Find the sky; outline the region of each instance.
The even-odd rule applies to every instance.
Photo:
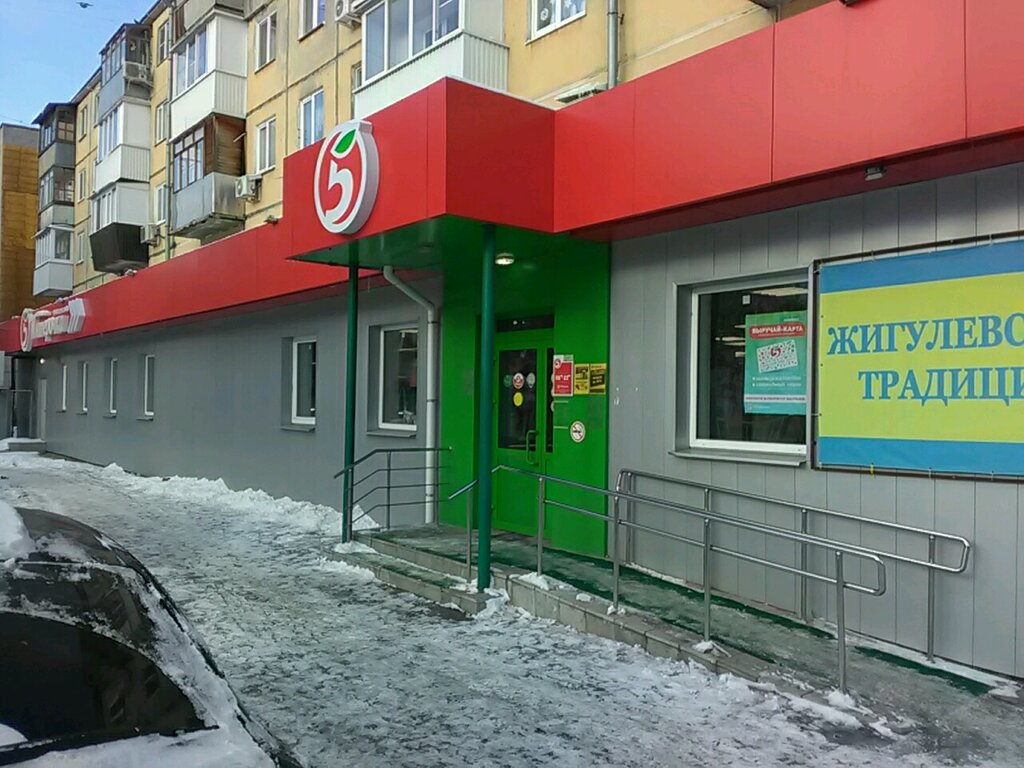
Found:
[[[82,8],[78,0],[0,0],[0,122],[29,123],[39,114],[46,103],[71,99],[100,64],[99,52],[120,25],[141,18],[152,6],[155,0],[81,0],[90,7]]]

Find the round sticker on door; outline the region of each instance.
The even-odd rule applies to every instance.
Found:
[[[510,374],[506,374],[503,379],[503,387],[507,388],[511,387],[512,383],[512,377]]]
[[[527,375],[526,380],[527,386],[531,389],[535,387],[536,381],[536,375],[532,372]]]
[[[513,385],[516,390],[520,390],[523,388],[525,381],[525,376],[520,372],[516,372],[513,377]]]
[[[580,443],[586,438],[586,428],[582,421],[577,420],[573,422],[570,428],[570,435],[572,440],[576,443]]]
[[[522,407],[524,400],[524,395],[520,392],[516,392],[513,397],[513,403],[515,407]]]

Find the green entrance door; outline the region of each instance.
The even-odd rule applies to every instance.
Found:
[[[552,329],[499,331],[496,336],[495,463],[543,474],[547,472],[553,444],[552,401],[550,381],[553,353]],[[537,510],[537,479],[508,472],[498,472],[494,484],[494,523],[496,528],[531,535],[535,535]],[[513,326],[523,321],[513,321]]]

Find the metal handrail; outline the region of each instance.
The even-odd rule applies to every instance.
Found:
[[[446,498],[449,503],[465,493],[466,497],[466,570],[466,577],[468,581],[472,578],[473,527],[472,523],[473,501],[473,496],[470,492],[478,483],[478,479],[473,479],[458,489]]]
[[[971,544],[965,537],[940,531],[910,526],[890,521],[861,517],[853,514],[776,498],[750,492],[726,488],[693,480],[668,476],[623,467],[616,479],[616,490],[628,487],[635,492],[635,480],[638,478],[701,490],[704,495],[704,507],[709,510],[712,493],[759,502],[800,512],[802,533],[807,533],[809,513],[889,530],[893,532],[927,537],[928,551],[927,560],[855,544],[859,550],[893,561],[926,568],[928,572],[927,603],[927,629],[926,652],[929,660],[934,660],[935,631],[935,574],[939,571],[954,574],[964,573],[968,566]],[[957,565],[947,565],[936,561],[937,544],[940,540],[959,545],[960,553]],[[808,616],[806,579],[801,580],[800,616],[806,621]],[[801,548],[801,567],[806,567],[807,549]]]
[[[613,566],[613,609],[618,611],[620,562],[618,540],[620,527],[644,531],[701,548],[703,553],[704,641],[711,640],[711,610],[710,555],[716,553],[834,585],[836,589],[838,664],[838,683],[841,690],[847,691],[846,661],[845,594],[847,589],[872,596],[880,596],[886,591],[886,567],[881,557],[846,543],[750,521],[739,520],[687,505],[640,495],[619,489],[611,490],[500,464],[491,472],[505,471],[534,478],[538,481],[537,502],[537,574],[543,574],[543,540],[545,509],[549,506],[611,522],[611,547]],[[804,546],[816,546],[832,551],[835,557],[835,577],[811,571],[711,544],[712,527],[717,524],[729,526],[799,542]],[[703,536],[700,541],[620,518],[620,502],[624,501],[649,504],[690,515],[703,521]],[[612,501],[612,516],[547,498],[545,493],[548,482],[597,494]],[[844,557],[848,555],[872,562],[876,565],[877,585],[873,587],[847,581],[844,574]]]
[[[337,479],[344,475],[349,473],[357,467],[374,456],[382,454],[409,453],[448,452],[452,450],[450,447],[435,447],[431,448],[419,447],[407,447],[405,448],[381,448],[375,449],[365,454],[344,467],[338,471],[333,475],[333,479]]]

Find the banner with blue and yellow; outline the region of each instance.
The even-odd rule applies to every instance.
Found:
[[[1024,475],[1024,242],[1015,241],[975,247],[822,266],[819,281],[818,370],[818,461],[819,465],[993,475]]]

